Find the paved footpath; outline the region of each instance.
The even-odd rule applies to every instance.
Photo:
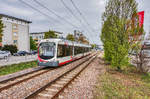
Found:
[[[11,56],[6,59],[1,59],[0,62],[0,66],[4,66],[13,64],[17,64],[22,62],[26,62],[33,61],[37,59],[37,55],[29,55],[25,56]]]

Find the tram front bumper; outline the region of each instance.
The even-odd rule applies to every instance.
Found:
[[[57,67],[59,64],[60,63],[56,61],[54,62],[42,62],[38,61],[38,66],[44,66],[53,67]]]

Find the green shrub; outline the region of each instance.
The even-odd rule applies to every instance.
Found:
[[[4,45],[4,47],[2,47],[2,50],[9,51],[12,53],[10,54],[16,53],[18,50],[16,45]]]

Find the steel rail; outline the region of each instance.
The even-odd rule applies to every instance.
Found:
[[[66,75],[80,66],[86,62],[95,55],[97,54],[95,54],[90,56],[82,62],[78,64],[78,65],[67,71],[53,80],[41,87],[36,90],[28,95],[29,96],[24,97],[24,99],[30,99],[34,97],[39,93],[46,89],[46,88],[50,86],[61,78],[65,76]],[[59,95],[57,94],[56,94],[55,97]],[[60,90],[59,94],[61,92]],[[81,73],[83,70],[80,72]],[[67,86],[67,85],[66,84],[66,86]]]
[[[60,93],[64,91],[64,89],[68,87],[69,83],[70,85],[72,81],[76,78],[78,77],[76,76],[79,76],[83,70],[85,70],[89,65],[96,57],[93,58],[93,59],[88,62],[88,64],[86,64],[86,66],[81,69],[70,81],[63,86],[64,87],[60,89],[51,99],[54,99],[59,96]]]
[[[11,83],[7,85],[5,85],[1,87],[0,88],[0,92],[3,90],[7,89],[13,86],[21,83],[31,79],[38,76],[48,72],[53,69],[48,69],[50,70],[46,70],[44,71],[39,73],[32,76],[30,76],[24,79],[22,79],[18,81]],[[13,80],[19,79],[17,78]],[[30,74],[26,75],[27,76]],[[32,73],[31,72],[31,74],[32,74]],[[24,74],[24,76],[25,76],[25,75]],[[23,76],[22,75],[22,77],[23,77]],[[20,78],[20,77],[19,76],[19,78]]]
[[[45,69],[45,67],[39,69],[37,68],[36,70],[30,71],[26,73],[21,74],[14,77],[11,77],[7,79],[0,81],[0,85],[2,83],[5,83],[9,81],[13,80],[17,78],[22,77],[26,75],[31,74],[35,72],[39,71],[43,69]]]
[[[48,70],[45,70],[46,71],[40,72],[40,73],[36,74],[35,75],[29,76],[30,74],[32,74],[38,71],[43,70],[43,69],[46,69],[46,67],[40,68],[41,69],[35,70],[35,71],[31,71],[31,72],[26,73],[4,80],[0,82],[0,92],[13,86],[21,83],[43,74],[46,73],[57,68],[52,68]],[[13,81],[19,78],[20,78],[25,76],[29,76],[30,76],[24,79],[22,79],[18,81],[9,84],[7,85],[1,86],[1,84],[3,84],[9,82],[9,81]],[[80,59],[75,60],[71,62],[70,63],[76,62],[75,61],[80,60]],[[60,67],[59,68],[63,67],[63,66]],[[67,65],[66,63],[65,65]],[[88,56],[88,55],[87,55]],[[86,57],[86,56],[85,57]],[[82,58],[81,59],[82,59]]]

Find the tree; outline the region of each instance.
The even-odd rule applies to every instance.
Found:
[[[102,24],[102,28],[101,39],[103,43],[104,47],[104,56],[107,62],[111,63],[111,65],[119,70],[121,70],[124,65],[125,67],[128,63],[128,53],[130,49],[130,44],[128,40],[129,36],[129,34],[132,31],[137,30],[137,28],[131,28],[129,32],[128,21],[132,19],[133,15],[137,13],[137,4],[135,0],[109,0],[106,6],[105,11],[103,14],[102,19],[103,20]]]
[[[69,33],[66,37],[66,39],[71,41],[75,41],[74,35],[70,34]]]
[[[92,48],[92,49],[96,48],[96,44],[91,44]]]
[[[79,36],[78,41],[84,44],[89,44],[89,42],[83,34]]]
[[[30,49],[33,50],[37,50],[37,45],[35,41],[34,41],[32,37],[30,37]]]
[[[57,34],[55,34],[55,32],[50,30],[47,32],[45,32],[44,39],[53,38],[57,38]]]
[[[0,18],[0,44],[2,42],[2,38],[3,34],[2,34],[4,26],[2,22],[1,17]]]
[[[4,47],[2,47],[2,50],[6,51],[10,51],[11,53],[12,54],[17,52],[18,50],[16,45],[4,45]]]

